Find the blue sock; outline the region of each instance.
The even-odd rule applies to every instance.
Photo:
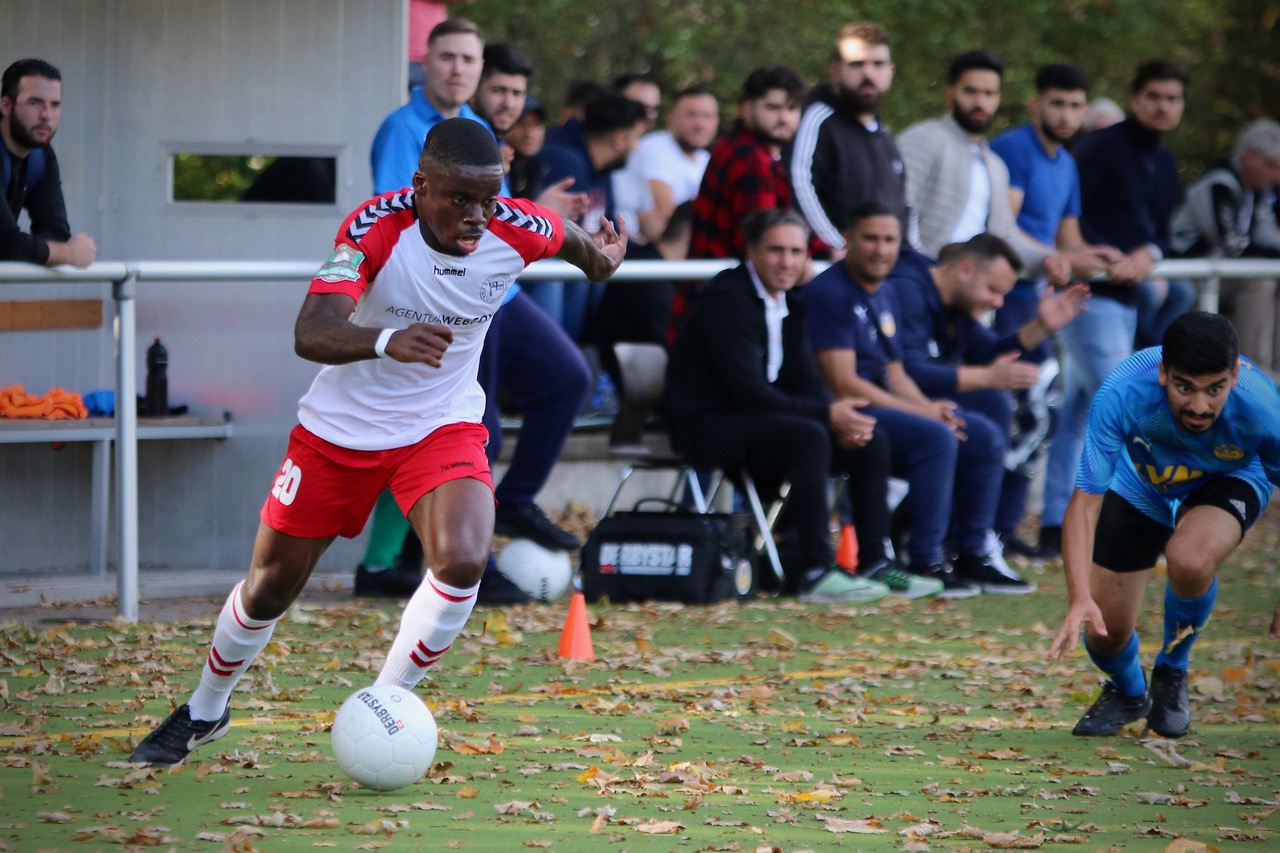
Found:
[[[1117,688],[1126,696],[1135,697],[1144,695],[1146,691],[1146,681],[1139,657],[1140,642],[1135,630],[1125,647],[1113,657],[1103,657],[1098,655],[1085,644],[1087,650],[1095,665],[1103,672],[1108,675]]]
[[[1191,599],[1184,599],[1176,595],[1171,586],[1166,586],[1164,610],[1164,645],[1155,658],[1155,665],[1165,665],[1177,670],[1187,670],[1192,646],[1209,617],[1216,599],[1217,581],[1216,576],[1209,589],[1201,596]],[[1178,636],[1189,628],[1193,630],[1179,641]]]

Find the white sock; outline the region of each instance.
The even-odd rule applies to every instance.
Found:
[[[473,609],[479,584],[466,589],[449,586],[436,579],[431,570],[427,569],[424,580],[404,607],[400,628],[376,683],[397,685],[411,690],[450,647],[461,632]]]
[[[270,641],[277,619],[263,621],[252,619],[245,615],[240,593],[244,583],[242,579],[231,592],[218,618],[208,656],[202,671],[200,683],[188,701],[192,719],[209,721],[220,719],[230,700],[231,692],[241,676],[249,667],[256,656]]]

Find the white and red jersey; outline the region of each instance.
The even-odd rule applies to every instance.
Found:
[[[373,328],[403,328],[418,322],[448,325],[455,335],[438,368],[381,358],[323,367],[299,403],[299,421],[307,430],[336,445],[357,450],[382,450],[412,445],[446,423],[481,422],[486,399],[476,377],[484,336],[509,287],[530,263],[557,254],[564,240],[563,223],[557,214],[528,200],[500,198],[493,219],[474,252],[463,257],[438,253],[428,246],[420,231],[411,188],[372,198],[347,217],[338,234],[334,253],[312,280],[310,293],[346,293],[358,301],[351,322]]]

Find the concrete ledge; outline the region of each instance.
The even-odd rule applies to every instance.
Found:
[[[109,572],[103,575],[83,573],[78,574],[44,573],[37,576],[7,577],[0,581],[0,595],[4,609],[52,606],[61,603],[82,603],[113,599],[117,592],[117,575]],[[163,600],[206,595],[225,595],[245,573],[244,569],[198,571],[153,569],[139,571],[139,593],[142,600]],[[308,588],[321,588],[334,591],[351,591],[354,572],[324,573],[317,570],[308,582]]]

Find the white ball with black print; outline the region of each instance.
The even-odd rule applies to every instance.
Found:
[[[501,550],[497,557],[497,566],[504,576],[525,593],[538,601],[553,602],[564,596],[572,583],[573,568],[568,551],[549,550],[528,539],[514,539]]]
[[[430,768],[436,754],[438,734],[436,723],[427,705],[411,691],[392,685],[375,685],[358,690],[347,699],[336,714],[331,730],[332,749],[339,766],[361,786],[381,791],[390,791],[406,787],[420,780]]]

